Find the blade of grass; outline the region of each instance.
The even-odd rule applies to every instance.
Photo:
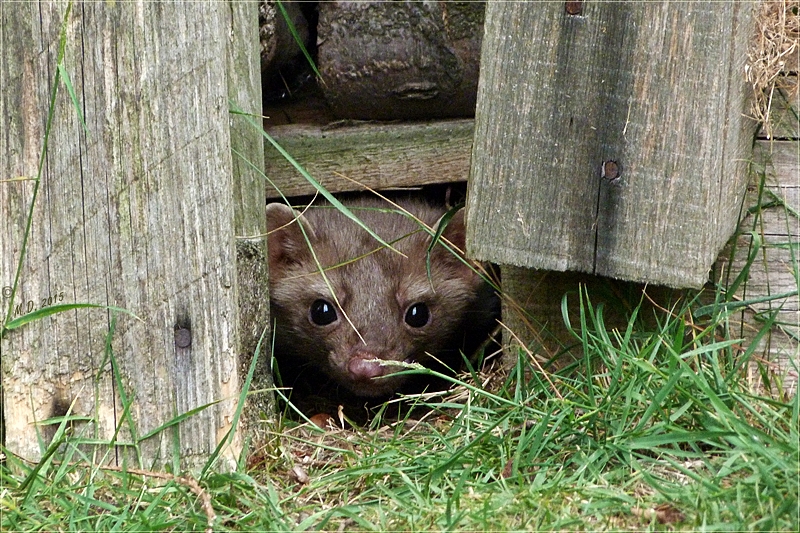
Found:
[[[319,81],[324,84],[323,79],[305,45],[300,37],[298,32],[291,18],[286,11],[281,0],[276,0],[276,4],[280,10],[290,32],[316,76]]]
[[[60,81],[60,69],[56,69],[55,77],[52,85],[42,148],[37,168],[25,230],[19,250],[19,257],[4,322],[5,326],[0,329],[0,340],[3,337],[11,320],[15,297],[18,287],[31,230],[34,210],[49,146],[49,139],[56,108],[55,103]],[[69,15],[72,7],[71,0],[67,5],[59,33],[59,49],[57,57],[57,64],[62,64],[65,56],[67,28]]]
[[[71,303],[67,304],[57,304],[36,310],[9,321],[3,325],[2,332],[16,329],[34,321],[39,320],[52,315],[72,310],[85,308],[102,309],[125,313],[139,320],[143,320],[126,309],[118,307],[87,303]]]

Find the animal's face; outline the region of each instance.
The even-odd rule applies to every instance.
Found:
[[[407,377],[394,375],[404,369],[403,363],[430,363],[430,356],[439,356],[459,340],[460,334],[482,282],[462,261],[441,245],[435,246],[430,257],[430,277],[426,268],[426,256],[432,237],[400,214],[356,213],[386,240],[401,239],[392,244],[399,252],[381,248],[378,242],[348,220],[329,211],[321,217],[309,214],[303,218],[303,231],[295,222],[270,235],[270,286],[273,314],[277,322],[278,349],[304,360],[356,395],[372,397],[382,396],[398,391]],[[298,215],[287,207],[271,204],[268,209],[269,229],[282,227]],[[443,235],[453,239],[456,246],[463,247],[463,216],[456,216]],[[439,215],[429,213],[427,223],[434,226]],[[317,262],[323,267],[324,275],[320,274]]]

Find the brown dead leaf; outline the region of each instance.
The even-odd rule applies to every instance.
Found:
[[[631,508],[631,512],[636,516],[649,520],[650,520],[654,517],[661,524],[666,524],[666,525],[678,523],[685,520],[685,515],[673,505],[668,503],[662,503],[651,509],[636,507]]]
[[[505,479],[509,478],[512,474],[513,470],[513,459],[509,459],[506,464],[502,472],[501,476]]]
[[[335,419],[327,413],[318,413],[318,414],[311,416],[309,420],[317,426],[324,429],[329,429],[335,426]]]

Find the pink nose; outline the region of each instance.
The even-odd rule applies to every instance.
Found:
[[[351,376],[356,380],[367,380],[384,375],[388,367],[381,366],[377,361],[369,361],[366,359],[377,359],[375,355],[371,354],[360,354],[357,356],[352,358],[348,363],[348,370]]]

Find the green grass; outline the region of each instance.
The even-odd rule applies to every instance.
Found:
[[[206,472],[195,485],[192,479],[126,468],[109,470],[94,465],[79,434],[70,436],[64,419],[56,433],[56,452],[38,464],[28,464],[9,454],[0,470],[0,527],[3,531],[76,530],[205,530],[211,515],[213,531],[304,530],[422,531],[427,530],[656,530],[797,531],[800,396],[782,401],[753,394],[743,374],[749,353],[725,333],[726,316],[718,314],[703,323],[692,317],[693,302],[662,315],[655,327],[645,328],[635,312],[625,330],[606,330],[602,306],[594,306],[581,294],[581,325],[573,324],[585,357],[545,380],[523,352],[502,385],[490,393],[475,384],[482,376],[469,374],[452,395],[417,399],[428,407],[403,420],[377,419],[370,428],[322,431],[284,420],[263,448],[250,451],[250,463],[231,473]],[[302,484],[291,472],[293,467],[309,478]]]

